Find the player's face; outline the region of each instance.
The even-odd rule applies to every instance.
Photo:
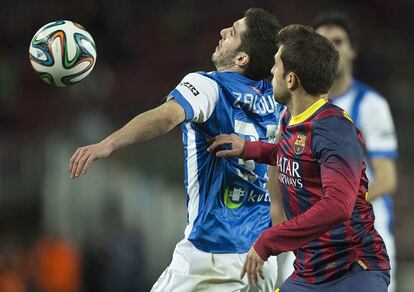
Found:
[[[337,76],[339,76],[352,70],[352,63],[355,58],[356,54],[352,46],[348,36],[345,30],[340,27],[333,25],[327,25],[317,28],[316,32],[325,37],[332,42],[335,47],[339,53],[340,58],[339,63],[338,69]]]
[[[272,75],[273,73],[272,83],[274,98],[278,103],[279,103],[287,105],[290,100],[292,95],[289,89],[288,89],[284,75],[284,70],[283,63],[281,59],[281,54],[283,50],[283,46],[281,46],[275,56],[275,63],[271,70]]]
[[[247,28],[245,21],[245,18],[242,18],[233,23],[232,27],[229,27],[221,30],[220,34],[222,38],[221,39],[212,56],[212,60],[218,70],[220,68],[225,68],[234,65],[237,53],[241,43],[241,34],[245,32]]]

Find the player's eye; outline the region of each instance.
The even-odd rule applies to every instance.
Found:
[[[333,41],[331,42],[333,42],[335,46],[340,46],[343,42],[344,40],[340,38],[335,38],[331,40]]]

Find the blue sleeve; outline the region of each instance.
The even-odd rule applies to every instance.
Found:
[[[194,111],[192,106],[191,105],[183,96],[177,89],[175,89],[169,94],[170,98],[173,98],[178,103],[182,106],[185,112],[185,118],[184,122],[186,122],[191,121],[194,117]]]

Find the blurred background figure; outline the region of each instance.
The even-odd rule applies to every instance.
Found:
[[[31,288],[35,291],[53,292],[58,291],[73,292],[80,291],[80,267],[81,267],[79,250],[74,244],[67,240],[62,239],[48,235],[41,237],[39,237],[32,248],[30,258],[30,275],[32,287]]]
[[[247,7],[256,6],[278,14],[282,25],[294,23],[309,24],[320,12],[336,10],[346,12],[357,28],[360,39],[357,58],[354,63],[354,77],[369,85],[385,96],[394,118],[399,148],[397,165],[399,186],[394,199],[398,292],[412,291],[414,268],[414,233],[412,229],[414,200],[411,194],[414,184],[412,166],[414,159],[414,135],[410,135],[414,122],[413,84],[411,77],[414,73],[412,17],[414,13],[414,3],[410,0],[386,1],[379,0],[361,1],[307,1],[303,0],[281,1],[154,1],[110,0],[0,1],[0,176],[0,287],[1,291],[35,291],[29,264],[34,246],[47,235],[70,243],[78,259],[74,265],[78,291],[108,291],[112,288],[105,276],[124,260],[124,245],[136,262],[127,264],[128,270],[113,276],[125,279],[136,273],[136,264],[141,266],[136,276],[138,291],[148,291],[169,261],[175,244],[180,240],[186,220],[182,170],[181,134],[177,131],[141,146],[134,146],[117,153],[103,165],[98,161],[86,180],[68,180],[67,161],[78,145],[87,145],[107,135],[137,114],[158,105],[160,96],[165,96],[184,74],[212,67],[210,57],[219,39],[217,31],[240,16]],[[57,19],[69,19],[81,23],[94,36],[98,54],[96,68],[83,82],[70,88],[54,88],[43,83],[33,71],[27,57],[30,39],[40,26]],[[127,239],[113,242],[116,235],[125,233]]]
[[[346,15],[332,12],[320,15],[314,22],[313,26],[316,31],[327,38],[333,43],[340,54],[340,64],[335,82],[329,93],[331,101],[346,110],[362,133],[366,143],[366,153],[367,175],[369,179],[369,189],[368,200],[372,203],[376,219],[375,227],[384,240],[391,263],[391,282],[388,291],[395,292],[395,272],[397,268],[394,233],[394,209],[393,196],[397,188],[397,168],[396,164],[397,152],[397,141],[394,123],[387,100],[372,88],[353,77],[353,63],[357,55],[357,42],[354,38],[355,30],[351,25]]]
[[[1,238],[0,255],[0,291],[4,292],[9,291],[20,292],[24,292],[28,291],[26,284],[26,280],[27,270],[24,263],[25,258],[24,249],[19,239],[14,238],[11,236],[4,236],[4,234]]]

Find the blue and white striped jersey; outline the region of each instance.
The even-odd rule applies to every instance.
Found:
[[[261,232],[271,226],[270,213],[270,197],[265,188],[267,180],[267,165],[246,161],[236,158],[217,158],[214,153],[207,152],[210,139],[220,134],[236,133],[246,139],[268,141],[273,141],[278,127],[280,112],[285,108],[274,101],[271,84],[267,81],[254,81],[238,73],[232,72],[198,72],[188,74],[170,94],[168,98],[174,98],[185,110],[186,118],[182,125],[185,160],[185,183],[187,195],[187,225],[184,236],[193,243],[195,247],[205,252],[220,253],[243,253],[248,251]]]
[[[370,180],[375,176],[372,170],[370,160],[377,158],[386,158],[395,159],[398,154],[398,149],[396,135],[392,116],[386,99],[370,87],[359,81],[354,80],[351,86],[346,92],[339,96],[331,97],[332,102],[348,112],[355,124],[361,131],[364,137],[366,144],[366,153],[367,175]],[[373,200],[374,213],[376,217],[375,226],[378,231],[383,238],[388,234],[393,234],[393,201],[391,196],[383,196]]]

